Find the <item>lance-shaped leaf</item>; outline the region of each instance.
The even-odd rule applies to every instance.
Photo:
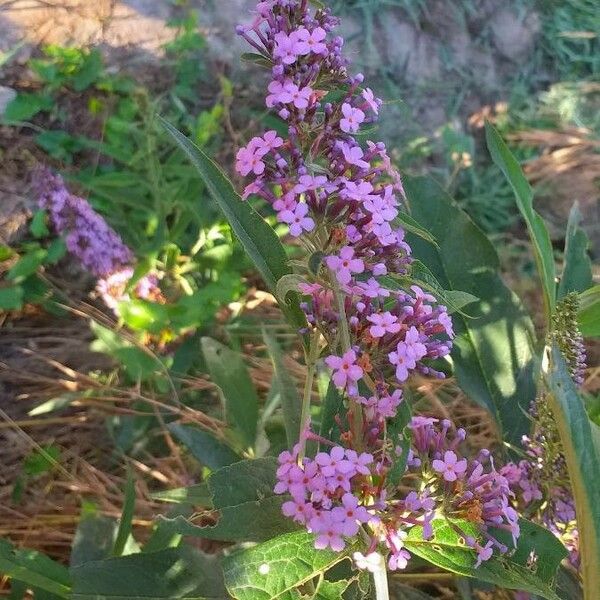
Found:
[[[279,279],[290,272],[285,251],[275,232],[254,209],[237,194],[231,182],[219,166],[190,140],[169,123],[162,118],[163,126],[195,166],[212,197],[224,214],[237,237],[269,288],[274,294]],[[299,307],[298,295],[289,294],[285,304],[280,306],[291,325],[300,329],[306,325],[305,317]]]
[[[86,563],[70,570],[74,588],[70,597],[74,600],[168,600],[172,599],[199,600],[226,600],[228,596],[223,583],[222,574],[218,560],[208,556],[191,547],[183,545],[157,552],[136,554],[124,557],[114,558]]]
[[[530,238],[533,244],[536,262],[544,293],[544,300],[547,318],[551,315],[554,309],[556,297],[556,281],[555,264],[552,245],[548,230],[542,218],[535,210],[533,206],[533,192],[518,162],[497,131],[490,123],[485,124],[487,145],[493,161],[502,171],[513,189],[518,207],[526,223]]]
[[[591,261],[588,252],[589,240],[585,232],[580,226],[582,215],[576,202],[570,212],[566,233],[564,255],[564,266],[558,289],[558,296],[559,300],[571,292],[583,292],[592,286],[592,270]]]
[[[336,552],[328,550],[315,550],[314,545],[314,536],[305,532],[298,532],[280,536],[252,548],[235,553],[225,559],[223,564],[226,588],[235,600],[290,600],[303,597],[297,593],[297,588],[322,575],[333,566],[346,559],[351,554],[352,548],[348,546],[344,552]]]
[[[519,300],[505,285],[498,274],[499,262],[495,249],[486,236],[433,180],[425,178],[406,178],[405,185],[413,218],[432,233],[439,245],[439,249],[417,237],[408,235],[414,256],[427,266],[444,289],[464,291],[478,297],[479,301],[468,305],[469,318],[459,311],[452,316],[456,335],[452,356],[456,377],[461,388],[476,402],[490,411],[507,439],[519,444],[522,435],[528,431],[529,423],[526,412],[535,394],[533,375],[533,325]]]
[[[25,583],[27,587],[40,589],[54,597],[70,598],[70,580],[68,570],[62,565],[37,551],[13,547],[11,543],[4,539],[0,539],[0,573],[15,581]]]
[[[258,396],[247,369],[240,354],[211,338],[205,337],[201,341],[202,352],[212,379],[222,392],[227,423],[239,434],[240,440],[245,448],[251,448],[255,445],[258,417],[258,409],[259,401]]]
[[[424,541],[422,527],[415,527],[411,529],[405,542],[405,547],[412,553],[447,571],[488,582],[504,588],[521,590],[536,594],[548,600],[560,600],[551,586],[551,582],[561,561],[567,555],[564,547],[551,533],[533,524],[526,524],[527,534],[523,536],[527,551],[518,548],[513,555],[495,556],[476,567],[476,553],[467,547],[459,534],[443,519],[433,520],[434,538]],[[526,565],[531,549],[535,552],[538,561],[542,566],[539,574]],[[470,522],[456,522],[465,533],[473,535],[476,531]],[[536,541],[534,546],[528,538],[532,531],[536,532]]]
[[[273,489],[276,483],[277,460],[271,457],[238,462],[213,473],[208,480],[208,486],[212,499],[213,511],[207,515],[200,515],[201,520],[208,516],[218,519],[216,524],[199,526],[180,516],[173,519],[165,519],[173,524],[173,531],[186,535],[224,541],[264,541],[285,532],[295,531],[299,527],[281,513],[281,505],[287,498],[273,494]]]
[[[585,598],[595,598],[600,588],[600,571],[597,567],[600,563],[600,459],[591,424],[580,396],[570,376],[568,367],[558,348],[554,345],[545,357],[544,378],[549,393],[548,398],[563,446],[576,507],[579,536],[579,547],[581,559],[581,569]]]

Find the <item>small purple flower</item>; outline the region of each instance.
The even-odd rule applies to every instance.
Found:
[[[367,317],[367,320],[374,324],[368,329],[372,337],[377,338],[381,338],[387,333],[397,333],[400,331],[401,327],[397,317],[388,311],[378,314],[374,314]]]
[[[449,482],[457,481],[458,476],[463,474],[467,468],[467,460],[463,459],[459,460],[455,452],[448,450],[444,454],[444,459],[442,460],[437,459],[432,462],[433,469],[439,473],[443,474],[443,478]]]
[[[307,204],[301,203],[296,206],[294,210],[285,210],[279,213],[278,217],[280,221],[289,225],[290,234],[295,237],[299,236],[305,231],[311,231],[315,228],[315,223],[313,219],[306,216],[309,210]]]
[[[408,379],[409,373],[410,370],[415,369],[416,363],[412,355],[407,352],[407,348],[405,342],[399,342],[395,351],[388,354],[389,363],[396,367],[396,377],[398,381],[402,383]]]
[[[296,37],[295,51],[299,54],[303,55],[311,53],[318,54],[325,54],[327,51],[327,46],[325,42],[327,32],[321,27],[317,27],[311,32],[304,28],[295,31]]]
[[[368,105],[375,114],[379,114],[379,108],[381,101],[375,98],[373,91],[369,88],[365,88],[362,93],[362,95]]]
[[[292,102],[293,98],[291,94],[287,89],[284,83],[274,79],[269,85],[268,88],[269,93],[266,98],[266,103],[267,107],[271,108],[277,104],[287,104]]]
[[[362,169],[369,169],[369,163],[364,160],[363,159],[364,154],[362,150],[359,146],[351,146],[345,142],[340,142],[339,146],[346,162],[349,165],[357,166]]]
[[[352,107],[349,103],[344,103],[342,106],[342,111],[343,117],[340,121],[340,128],[347,133],[353,133],[357,132],[361,124],[365,118],[365,114],[360,109]]]
[[[262,159],[264,157],[264,153],[260,149],[256,147],[256,140],[261,138],[254,138],[247,146],[239,150],[236,155],[236,162],[235,169],[243,176],[248,176],[251,172],[257,175],[261,175],[265,170],[265,164]]]
[[[289,80],[284,86],[286,92],[288,92],[291,98],[289,102],[299,109],[306,109],[309,105],[310,98],[313,92],[313,90],[308,86],[300,87]]]
[[[417,361],[427,355],[427,349],[425,345],[420,342],[420,335],[417,329],[413,325],[407,332],[404,341],[407,355]]]
[[[363,370],[359,365],[355,364],[357,359],[356,353],[352,350],[348,350],[342,357],[332,355],[326,358],[325,362],[334,372],[332,379],[338,388],[354,388],[356,384],[363,376]]]
[[[352,274],[362,273],[365,268],[364,263],[362,259],[354,258],[354,249],[346,245],[345,247],[341,248],[338,256],[334,255],[331,255],[326,258],[326,263],[329,268],[334,271],[339,282],[345,285],[349,283],[352,278]]]
[[[315,549],[324,549],[330,546],[332,550],[340,552],[344,549],[345,543],[342,536],[344,527],[342,523],[335,520],[332,516],[330,512],[323,512],[321,515],[313,517],[310,521],[310,529],[316,534]]]
[[[284,32],[280,32],[275,35],[275,46],[273,54],[275,58],[280,59],[284,64],[289,65],[295,63],[299,54],[296,48],[296,41],[295,37],[286,35]]]

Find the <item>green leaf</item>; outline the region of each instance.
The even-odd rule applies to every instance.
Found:
[[[151,498],[161,501],[179,504],[200,505],[208,508],[212,508],[212,497],[207,485],[204,481],[203,483],[197,484],[191,486],[164,491],[151,494]]]
[[[226,443],[218,439],[212,434],[207,431],[191,426],[174,423],[168,425],[169,431],[185,446],[198,461],[212,470],[216,470],[242,460],[240,456]]]
[[[188,546],[182,546],[153,553],[144,553],[86,563],[70,570],[73,583],[73,591],[71,596],[72,600],[153,600],[174,599],[197,600],[227,600],[227,594],[223,584],[221,570],[217,559],[208,556]]]
[[[600,563],[600,457],[595,443],[591,425],[582,400],[570,376],[568,367],[559,349],[553,346],[546,361],[543,375],[549,393],[548,398],[563,446],[576,507],[579,535],[579,547],[581,558],[581,570],[585,598],[594,598],[600,588],[600,571],[597,567]]]
[[[301,425],[302,399],[301,399],[293,379],[287,369],[284,360],[284,356],[279,345],[274,337],[263,328],[263,335],[274,369],[274,373],[280,394],[287,440],[290,448],[300,439]]]
[[[243,53],[240,58],[244,62],[254,64],[267,69],[270,69],[274,66],[271,60],[260,54],[256,53]]]
[[[221,390],[223,398],[227,423],[238,433],[245,448],[253,448],[255,443],[257,428],[259,399],[251,378],[240,354],[233,351],[224,345],[208,337],[202,337],[201,346],[209,373],[213,381]]]
[[[48,110],[52,107],[53,101],[51,97],[42,93],[19,93],[7,106],[3,116],[6,121],[27,121],[42,111]]]
[[[78,525],[73,542],[70,559],[70,566],[74,567],[88,562],[100,560],[107,558],[111,556],[117,534],[118,526],[118,521],[114,518],[102,515],[92,514],[83,516]]]
[[[255,547],[235,553],[224,560],[225,583],[228,591],[237,600],[291,600],[299,597],[295,592],[297,588],[319,576],[336,564],[346,559],[352,551],[351,546],[341,553],[327,550],[315,550],[314,545],[314,536],[305,532],[297,532],[277,537]]]
[[[23,289],[21,286],[16,285],[14,286],[0,288],[0,310],[17,310],[22,307],[24,294]]]
[[[70,598],[70,581],[68,572],[66,568],[48,557],[36,551],[14,547],[11,543],[4,539],[0,539],[0,573],[16,581],[25,583],[29,586],[41,589],[52,594],[65,598]]]
[[[7,279],[14,281],[19,282],[36,272],[38,268],[42,265],[46,257],[46,250],[41,248],[37,248],[26,253],[12,266],[7,275]]]
[[[271,291],[275,292],[278,279],[291,272],[284,249],[275,232],[249,204],[243,201],[235,191],[232,184],[220,167],[192,142],[165,120],[161,119],[164,127],[188,157],[197,169],[211,195],[224,214],[237,237]],[[306,325],[305,317],[299,307],[298,297],[289,298],[285,305],[280,305],[292,327],[301,328]]]
[[[127,478],[125,488],[124,503],[115,542],[113,549],[113,556],[119,556],[123,555],[126,545],[131,534],[134,514],[136,494],[135,483],[135,479],[130,469],[127,474]]]
[[[596,285],[579,295],[579,301],[578,320],[581,333],[586,337],[600,337],[600,285]]]
[[[55,264],[64,257],[67,251],[66,244],[62,238],[57,238],[47,247],[47,252],[44,263],[48,264]]]
[[[392,590],[392,597],[396,600],[433,600],[433,598],[417,589],[411,587],[406,585],[398,584],[394,583],[391,584]]]
[[[49,231],[46,222],[46,210],[39,210],[35,211],[29,226],[29,230],[34,237],[38,239],[49,235]]]
[[[582,216],[577,201],[571,209],[567,226],[564,253],[564,267],[560,280],[557,294],[559,300],[571,292],[583,292],[592,286],[592,267],[590,258],[588,253],[589,241],[585,232],[580,226]]]
[[[500,557],[495,556],[476,567],[476,553],[467,547],[459,534],[443,519],[433,520],[434,537],[430,540],[424,541],[421,527],[412,527],[405,542],[405,547],[412,553],[445,570],[461,575],[492,583],[504,588],[521,590],[540,595],[548,600],[560,600],[549,584],[549,579],[543,579],[526,566],[508,556]],[[474,530],[471,524],[467,522],[457,522],[465,533],[472,534]],[[539,559],[543,561],[545,556],[538,547]],[[552,536],[550,532],[546,532],[547,536]]]
[[[411,235],[407,236],[415,257],[425,264],[446,290],[460,290],[479,297],[480,301],[469,306],[470,319],[459,313],[452,315],[456,336],[451,357],[459,385],[473,400],[490,411],[508,440],[519,443],[522,435],[530,429],[526,412],[535,394],[533,371],[533,324],[517,297],[505,286],[499,274],[499,261],[494,247],[484,234],[462,210],[458,208],[438,184],[428,178],[406,178],[405,186],[410,203],[412,216],[437,239],[440,250],[421,239]]]
[[[298,528],[292,521],[281,514],[281,506],[285,498],[274,494],[273,489],[276,483],[276,472],[277,461],[273,457],[239,462],[214,472],[207,481],[210,492],[214,510],[219,511],[217,524],[213,526],[197,526],[181,517],[166,520],[173,523],[175,531],[185,535],[224,541],[263,541],[285,532],[293,531]]]
[[[533,207],[533,192],[521,169],[519,164],[497,131],[490,123],[485,124],[487,145],[494,162],[502,171],[513,189],[518,207],[526,223],[530,238],[533,244],[536,262],[544,293],[544,299],[547,319],[553,313],[556,299],[556,282],[555,264],[551,240],[546,226],[543,220]]]
[[[413,234],[438,247],[438,245],[435,239],[428,230],[424,228],[409,214],[405,212],[400,212],[395,220],[395,224],[401,226],[404,230]]]

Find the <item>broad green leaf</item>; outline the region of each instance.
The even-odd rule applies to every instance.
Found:
[[[254,64],[267,69],[270,69],[274,66],[271,60],[258,53],[243,53],[240,58],[244,62]]]
[[[17,310],[21,308],[23,303],[23,297],[24,293],[22,287],[18,285],[0,288],[0,310]]]
[[[342,552],[335,552],[328,550],[314,550],[314,536],[305,532],[298,532],[280,536],[252,548],[235,553],[225,559],[223,564],[226,588],[235,600],[290,600],[300,597],[295,593],[298,587],[321,575],[336,564],[346,559],[351,553],[351,547]]]
[[[584,592],[585,599],[595,597],[600,589],[600,571],[597,567],[600,563],[600,457],[594,439],[591,423],[586,412],[583,402],[570,376],[568,367],[559,349],[554,345],[546,357],[543,376],[549,393],[548,398],[563,446],[576,507],[579,535],[579,545]]]
[[[275,292],[278,279],[291,272],[284,249],[275,232],[249,204],[243,201],[234,189],[232,184],[220,167],[192,142],[166,121],[162,119],[164,127],[188,157],[197,169],[211,195],[226,217],[234,232],[271,291]],[[299,307],[298,296],[289,296],[287,302],[281,307],[291,325],[296,328],[303,328],[306,324],[305,317]]]
[[[188,546],[182,546],[153,553],[143,553],[91,562],[71,569],[71,576],[73,583],[72,600],[163,600],[174,599],[197,600],[227,600],[227,593],[223,584],[220,566],[217,559],[206,555]]]
[[[46,249],[38,248],[24,254],[11,268],[8,272],[7,279],[18,282],[29,276],[36,272],[38,268],[42,265],[46,256]]]
[[[485,235],[451,199],[437,183],[428,178],[406,178],[405,185],[413,218],[432,233],[438,242],[440,249],[412,235],[408,236],[415,257],[425,264],[446,290],[461,290],[478,297],[480,301],[469,305],[470,319],[459,313],[452,315],[456,336],[451,356],[458,383],[473,400],[490,411],[506,439],[519,444],[521,436],[529,430],[529,422],[526,413],[535,393],[533,370],[533,324],[518,298],[507,288],[498,274],[499,262],[495,249]]]
[[[70,585],[69,573],[66,568],[43,554],[33,550],[16,548],[8,541],[0,538],[0,573],[16,581],[25,583],[29,587],[39,588],[51,594],[65,598],[70,598]]]
[[[113,550],[113,556],[119,556],[123,555],[127,542],[131,534],[134,514],[136,496],[135,479],[130,469],[127,474],[124,497],[124,502],[116,538]]]
[[[178,504],[199,505],[207,508],[212,508],[212,497],[207,484],[204,482],[196,485],[159,492],[155,492],[150,496],[156,500]]]
[[[561,299],[571,292],[583,292],[592,286],[592,267],[590,258],[588,253],[589,241],[585,232],[580,226],[582,216],[579,210],[577,201],[570,211],[566,234],[564,254],[564,267],[560,280],[556,299]]]
[[[495,556],[476,567],[476,555],[474,551],[466,547],[464,542],[454,529],[443,519],[433,520],[434,537],[427,541],[423,540],[421,527],[415,527],[411,529],[405,542],[405,547],[412,553],[445,570],[461,575],[492,583],[504,588],[521,590],[536,594],[548,600],[560,600],[550,585],[550,579],[539,577],[526,565],[514,560],[507,555],[503,557]],[[460,526],[466,534],[474,531],[472,525],[466,522],[459,522]],[[545,556],[538,547],[539,560],[543,561]],[[558,565],[551,556],[555,570]],[[546,532],[547,536],[552,536],[550,532]]]
[[[223,541],[264,541],[282,533],[296,530],[298,527],[281,513],[281,506],[285,498],[274,494],[273,489],[276,482],[275,474],[277,462],[273,457],[239,462],[214,472],[207,481],[212,498],[213,509],[218,512],[216,526],[198,526],[182,517],[166,520],[173,523],[174,529],[181,534]]]
[[[530,238],[534,248],[536,262],[544,293],[544,299],[547,319],[551,315],[554,309],[556,298],[556,281],[555,264],[551,240],[546,226],[543,220],[533,207],[533,192],[519,164],[497,131],[490,123],[486,121],[486,139],[489,151],[495,164],[500,168],[513,189],[518,207],[526,223]]]
[[[579,303],[578,320],[581,333],[586,337],[600,337],[600,285],[596,285],[579,295]]]
[[[290,448],[300,439],[301,425],[302,400],[299,394],[294,381],[287,369],[284,360],[284,356],[279,345],[274,337],[263,328],[263,335],[274,369],[274,373],[280,394],[287,440]]]
[[[226,443],[218,439],[212,434],[205,430],[192,426],[173,423],[168,426],[169,431],[183,444],[198,461],[212,470],[216,470],[234,463],[240,461],[241,457]]]
[[[230,427],[238,433],[245,449],[254,447],[257,429],[259,399],[253,383],[241,356],[224,345],[208,337],[202,337],[201,346],[209,373],[213,381],[221,390],[225,407],[226,420]]]
[[[74,567],[88,562],[105,559],[111,556],[118,530],[118,523],[116,518],[109,517],[102,515],[93,514],[83,516],[78,524],[73,542],[70,559],[70,566]]]

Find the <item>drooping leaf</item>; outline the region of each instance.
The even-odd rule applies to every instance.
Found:
[[[535,210],[533,206],[533,192],[519,164],[497,131],[490,123],[486,122],[485,128],[487,145],[494,163],[500,168],[513,189],[518,207],[526,223],[530,238],[533,244],[536,262],[543,289],[547,318],[551,315],[554,309],[556,299],[555,264],[551,240],[546,226],[542,218]]]
[[[452,355],[454,369],[459,385],[476,402],[490,411],[507,439],[517,443],[529,427],[526,412],[535,394],[533,372],[533,324],[519,300],[504,284],[498,273],[499,261],[494,247],[484,234],[462,210],[458,208],[438,184],[428,178],[406,178],[405,185],[413,218],[432,233],[438,242],[440,250],[418,237],[408,236],[415,257],[425,264],[446,290],[461,290],[478,297],[480,301],[469,305],[469,319],[459,312],[452,316],[456,334]]]
[[[207,556],[191,547],[183,545],[153,553],[145,553],[91,562],[71,569],[73,588],[71,599],[76,600],[166,600],[171,599],[200,600],[227,600],[227,593],[223,584],[221,570],[217,559]]]
[[[169,431],[185,446],[198,461],[212,470],[216,470],[234,463],[240,461],[241,457],[230,446],[207,431],[192,426],[173,423],[168,426]]]
[[[592,286],[592,267],[590,258],[588,253],[589,241],[585,232],[580,226],[582,216],[576,201],[570,212],[567,227],[564,254],[564,267],[560,280],[556,299],[561,299],[571,292],[583,292]]]
[[[578,523],[582,578],[585,598],[594,598],[600,588],[600,572],[598,568],[600,561],[600,459],[591,424],[580,396],[570,376],[568,367],[558,347],[554,346],[549,352],[544,370],[544,380],[548,389],[548,398],[563,446],[575,502]]]
[[[166,520],[173,523],[175,530],[184,535],[224,541],[261,541],[272,538],[284,532],[294,531],[299,527],[281,513],[281,506],[285,498],[274,494],[273,489],[276,482],[275,472],[277,463],[275,459],[271,457],[239,462],[214,472],[208,480],[208,487],[211,494],[213,507],[216,512],[217,523],[213,525],[198,526],[182,517]]]
[[[239,353],[233,351],[226,346],[210,338],[204,337],[201,341],[202,351],[210,374],[212,379],[222,392],[225,405],[225,413],[227,422],[239,435],[241,441],[245,448],[253,448],[255,443],[257,428],[259,399],[247,369]]]
[[[350,546],[344,552],[335,552],[328,550],[314,550],[314,536],[305,532],[296,532],[277,537],[252,548],[235,553],[224,560],[225,585],[231,596],[237,600],[291,600],[299,597],[295,592],[299,587],[324,573],[334,565],[346,559],[351,552]]]
[[[134,514],[136,496],[135,481],[133,474],[130,469],[127,474],[127,478],[125,486],[124,498],[124,502],[117,533],[113,549],[113,556],[119,556],[123,555],[126,545],[131,534]]]
[[[3,116],[6,121],[27,121],[42,111],[49,110],[53,104],[53,100],[48,94],[40,93],[20,93],[7,105]]]
[[[237,237],[271,291],[275,292],[278,279],[291,272],[284,249],[275,232],[249,204],[243,201],[235,191],[232,184],[220,167],[192,142],[165,120],[162,120],[164,127],[188,157],[197,169],[211,195],[224,214]],[[298,297],[289,295],[285,305],[280,306],[293,328],[303,328],[306,324],[305,317],[299,307]]]
[[[0,538],[0,573],[18,582],[23,582],[29,587],[38,588],[58,597],[70,598],[70,580],[68,571],[64,566],[54,561],[45,555],[33,550],[16,548],[8,541]]]
[[[600,285],[595,285],[579,295],[579,301],[578,320],[581,333],[586,337],[600,337]]]
[[[277,381],[282,406],[287,440],[290,448],[299,440],[301,428],[301,422],[302,402],[294,381],[287,369],[284,360],[284,355],[276,339],[263,328],[263,335],[274,369],[274,375]]]
[[[506,556],[500,558],[495,556],[476,567],[476,555],[474,551],[466,547],[464,542],[454,529],[443,519],[433,520],[434,537],[427,541],[423,540],[422,527],[415,527],[411,529],[405,542],[405,547],[412,553],[445,570],[461,575],[492,583],[504,588],[521,590],[533,593],[549,600],[559,600],[548,579],[539,577],[527,566]],[[466,534],[474,531],[470,523],[460,521],[460,526]],[[555,571],[558,564],[554,555],[548,552]],[[546,555],[541,548],[537,548],[542,562]],[[561,544],[555,538],[553,542],[548,537],[547,542]],[[553,537],[551,533],[546,532],[549,537]],[[550,552],[555,552],[554,547]]]

